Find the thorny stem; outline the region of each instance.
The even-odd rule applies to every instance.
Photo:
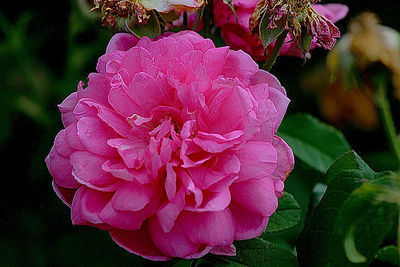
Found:
[[[392,114],[390,108],[389,102],[387,98],[386,91],[387,81],[386,77],[382,76],[383,77],[378,77],[375,81],[376,91],[377,89],[376,98],[376,103],[378,108],[380,112],[381,119],[391,147],[396,156],[398,167],[400,167],[400,144],[396,134],[396,131],[394,123]]]
[[[285,40],[288,33],[288,31],[286,28],[278,37],[276,40],[274,47],[271,54],[267,59],[264,64],[262,68],[265,70],[269,71],[275,63],[281,49],[283,45]]]

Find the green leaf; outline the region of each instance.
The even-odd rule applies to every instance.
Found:
[[[399,266],[400,263],[399,258],[400,257],[398,248],[395,246],[387,246],[385,247],[380,249],[377,253],[375,257],[376,260],[381,262],[388,263],[392,264],[396,266]]]
[[[229,260],[229,258],[225,258],[221,256],[213,255],[215,256],[208,256],[201,258],[198,260],[196,262],[194,266],[197,267],[211,267],[209,266],[216,267],[247,267],[247,265],[241,264],[240,263]]]
[[[300,221],[301,213],[301,209],[299,205],[295,199],[290,193],[285,192],[283,197],[280,198],[278,207],[275,213],[270,217],[266,231],[267,233],[282,231],[289,229],[295,226]]]
[[[343,204],[338,213],[333,231],[331,242],[332,249],[330,251],[330,260],[340,264],[341,261],[344,264],[349,261],[355,263],[365,262],[366,264],[372,261],[380,245],[391,228],[397,213],[397,206],[390,202],[380,201],[387,190],[395,188],[398,190],[396,182],[397,176],[391,173],[381,173],[376,175],[376,179],[364,184],[355,190]],[[334,244],[342,244],[347,241],[350,236],[353,246],[334,246]]]
[[[368,259],[359,253],[356,247],[355,242],[355,227],[353,224],[352,226],[348,231],[344,240],[344,249],[347,257],[351,262],[356,263],[363,263],[367,261]]]
[[[265,48],[281,35],[284,30],[285,30],[287,23],[288,20],[287,16],[283,15],[279,20],[275,21],[276,27],[272,28],[270,27],[271,15],[267,10],[263,15],[260,21],[259,28],[260,36],[263,44]]]
[[[197,27],[203,17],[204,13],[204,12],[206,5],[204,5],[198,9],[196,13],[197,13],[196,18],[195,24],[194,25],[192,29],[192,30],[196,30]]]
[[[350,148],[342,133],[330,126],[325,124],[308,114],[295,114],[285,118],[278,131],[278,135],[284,139],[291,147],[296,157],[300,159],[310,166],[320,171],[325,173],[330,165],[345,152],[349,150]]]
[[[298,266],[297,260],[295,256],[289,251],[281,248],[275,247],[269,242],[259,238],[255,238],[250,240],[235,242],[236,250],[237,248],[236,256],[227,258],[229,261],[241,264],[248,266],[264,266],[269,267],[282,266],[289,267],[294,266]]]
[[[155,12],[153,11],[152,11],[149,19],[148,20],[146,24],[141,24],[131,20],[125,19],[125,25],[127,30],[139,38],[146,36],[151,39],[156,37],[160,35],[161,33],[161,29],[159,20]]]
[[[309,52],[309,51],[313,37],[312,35],[304,34],[302,34],[300,38],[299,45],[298,45],[300,49],[304,55]]]
[[[373,172],[373,170],[357,155],[355,151],[351,150],[352,151],[347,152],[340,158],[335,161],[329,168],[327,172],[325,177],[328,184],[341,172],[345,170],[357,169],[369,172]]]
[[[174,263],[171,265],[169,266],[174,267],[190,267],[192,265],[193,261],[191,260],[178,260],[178,261]]]
[[[299,236],[299,240],[297,248],[299,263],[304,266],[324,266],[327,262],[327,255],[330,249],[329,240],[331,239],[336,217],[340,208],[351,193],[353,191],[363,183],[373,179],[374,173],[365,173],[358,170],[343,171],[328,187],[323,198],[318,205],[312,212],[310,216],[307,220],[303,229]],[[340,242],[338,246],[343,245]]]
[[[382,201],[382,196],[387,190],[397,186],[395,182],[395,175],[390,173],[375,173],[353,152],[349,152],[335,162],[326,176],[332,177],[325,194],[319,204],[312,212],[299,236],[299,240],[297,248],[299,263],[304,266],[352,266],[356,264],[367,265],[372,260],[384,238],[390,229],[397,209],[395,204]]]
[[[233,12],[235,17],[236,23],[238,23],[238,17],[233,4],[232,1],[233,0],[223,0],[223,4],[224,3],[229,6],[232,11]]]

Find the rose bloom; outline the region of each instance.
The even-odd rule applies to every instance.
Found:
[[[65,129],[60,131],[46,160],[48,168],[54,178],[53,187],[59,197],[70,207],[73,224],[94,226],[109,231],[114,241],[126,250],[152,260],[168,260],[174,257],[197,258],[208,253],[234,255],[233,240],[249,239],[260,235],[266,228],[269,218],[277,208],[278,198],[283,195],[284,181],[294,165],[293,153],[284,141],[275,134],[281,122],[289,102],[284,89],[273,75],[258,68],[257,64],[244,52],[231,50],[227,47],[216,48],[211,40],[203,38],[195,32],[185,31],[153,41],[145,37],[138,41],[133,35],[121,33],[115,35],[108,45],[106,54],[99,58],[96,72],[89,75],[88,85],[84,90],[83,83],[59,105]]]
[[[227,5],[221,0],[215,0],[213,11],[215,24],[221,27],[221,35],[225,42],[233,49],[240,49],[248,53],[256,60],[265,60],[266,56],[264,56],[264,47],[258,34],[252,35],[249,28],[249,20],[255,9],[258,2],[258,0],[232,0],[238,19],[237,23],[234,14],[228,5]],[[348,11],[348,7],[342,4],[326,4],[322,5],[318,4],[313,4],[312,6],[316,12],[324,16],[330,21],[335,22],[344,18]],[[289,33],[280,52],[280,55],[303,57],[303,54],[300,49],[296,47],[296,43],[292,41],[292,37]],[[313,49],[319,46],[314,38],[309,49]],[[272,51],[274,42],[267,47],[267,56]]]

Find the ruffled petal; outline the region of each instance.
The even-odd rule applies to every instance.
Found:
[[[147,185],[143,185],[137,184],[133,182],[126,182],[121,184],[115,193],[112,199],[112,206],[115,210],[122,211],[137,211],[141,210],[152,200],[154,196],[159,190],[155,187]]]
[[[102,224],[103,222],[99,215],[100,213],[110,200],[112,195],[113,194],[101,192],[88,188],[82,185],[77,191],[75,195],[72,203],[71,212],[71,217],[73,224],[85,224],[88,222],[94,224]]]
[[[111,129],[107,129],[101,120],[97,118],[83,117],[77,123],[77,134],[82,144],[86,150],[95,154],[106,157],[114,157],[117,155],[116,150],[107,143],[109,139],[113,138],[116,134],[111,132]]]
[[[117,33],[112,37],[107,46],[106,51],[107,53],[116,50],[126,51],[130,49],[131,47],[135,46],[139,39],[138,38],[131,34],[125,33]]]
[[[232,244],[235,235],[236,225],[232,215],[229,209],[216,212],[193,212],[185,211],[180,215],[179,222],[181,224],[185,234],[193,243],[200,244],[205,244],[211,246],[228,246]]]
[[[109,159],[84,151],[79,151],[73,153],[70,158],[71,165],[73,166],[74,176],[79,182],[93,188],[98,189],[103,189],[108,191],[107,188],[111,190],[112,188],[108,188],[108,186],[113,185],[116,180],[110,173],[105,172],[102,168],[102,165]]]
[[[100,218],[106,223],[110,225],[114,228],[125,230],[137,230],[141,228],[144,221],[154,215],[158,208],[160,202],[159,198],[153,198],[142,210],[136,211],[119,211],[113,208],[112,201],[108,202],[108,203],[100,213]]]
[[[286,179],[292,170],[294,165],[294,157],[292,149],[289,147],[283,139],[277,136],[275,136],[273,142],[273,144],[277,152],[277,167],[271,177],[275,179],[279,179],[283,181]]]
[[[130,252],[141,256],[147,259],[155,261],[166,261],[172,259],[164,255],[155,245],[150,235],[148,223],[144,223],[140,229],[132,231],[127,231],[116,229],[112,229],[110,232],[112,239],[120,246]]]
[[[72,174],[72,167],[69,158],[64,157],[57,152],[54,145],[49,154],[45,160],[47,167],[49,171],[53,177],[57,185],[61,186],[61,187],[73,189],[78,187],[79,183],[75,179]]]
[[[277,164],[277,152],[275,148],[272,144],[268,142],[256,141],[249,141],[244,147],[237,151],[236,155],[237,155],[241,163],[241,167],[239,175],[239,181],[242,181],[250,179],[262,179],[270,175],[275,171]]]
[[[194,243],[188,239],[183,230],[181,226],[177,224],[167,233],[164,232],[157,219],[152,218],[149,220],[150,226],[150,233],[153,240],[157,248],[164,253],[167,257],[177,257],[184,258],[192,254],[194,254],[202,250],[202,245]]]
[[[275,194],[274,184],[270,178],[267,178],[259,180],[249,180],[242,182],[237,182],[231,185],[230,189],[232,200],[237,203],[250,212],[263,217],[268,217],[272,215],[275,211],[278,205],[278,200]]]
[[[235,240],[244,240],[254,238],[262,234],[266,229],[269,217],[265,217],[249,211],[246,207],[243,207],[239,204],[235,202],[232,202],[229,208],[234,218],[237,227],[235,234]]]
[[[63,203],[69,207],[71,207],[73,198],[75,194],[76,191],[77,190],[64,188],[57,185],[53,179],[52,184],[53,189],[57,195],[63,202]]]

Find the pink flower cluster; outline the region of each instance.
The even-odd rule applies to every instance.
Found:
[[[54,178],[53,187],[59,197],[70,207],[73,224],[94,226],[109,232],[116,243],[131,252],[152,260],[168,260],[174,257],[197,258],[209,253],[235,255],[233,241],[256,237],[265,230],[269,218],[276,209],[284,187],[283,183],[294,165],[293,152],[282,139],[275,135],[289,102],[284,89],[273,75],[258,69],[257,64],[244,52],[231,50],[227,47],[216,48],[210,39],[203,39],[198,33],[185,31],[155,41],[145,38],[138,40],[130,34],[116,34],[109,43],[106,54],[99,58],[96,72],[89,75],[88,85],[84,90],[83,83],[59,105],[65,129],[60,131],[46,160],[48,168]]]
[[[234,14],[228,5],[221,0],[215,0],[213,12],[214,16],[214,21],[216,25],[221,27],[221,35],[227,45],[236,50],[240,49],[250,54],[256,60],[265,60],[264,51],[264,47],[258,34],[252,35],[249,29],[249,20],[257,5],[258,0],[234,0],[233,3],[238,19],[237,23]],[[312,31],[314,36],[318,36],[321,42],[329,34],[337,38],[340,34],[332,23],[336,22],[344,18],[348,11],[348,7],[342,4],[313,4],[312,6],[317,13],[325,16],[327,20],[325,21],[326,29],[322,29],[320,23],[313,25]],[[292,41],[292,37],[289,33],[280,52],[280,55],[303,57],[303,54],[300,49],[296,47],[296,43]],[[318,48],[317,38],[313,38],[310,49]],[[267,49],[267,55],[272,51],[273,43]]]

